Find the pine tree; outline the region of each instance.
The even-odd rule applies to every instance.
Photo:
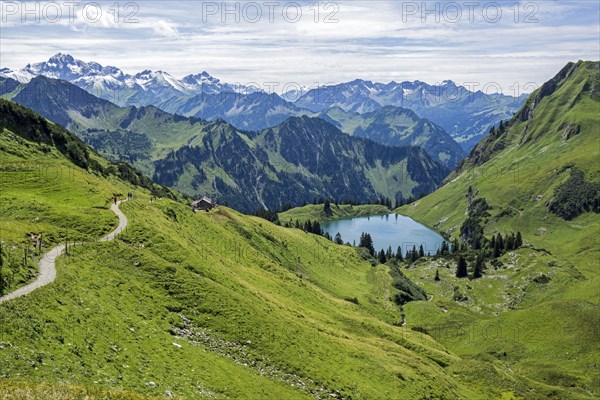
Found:
[[[435,277],[434,279],[435,281],[439,281],[441,280],[439,274],[439,270],[436,269]]]
[[[378,258],[380,263],[383,264],[385,264],[387,260],[386,257],[384,249],[380,250]]]
[[[419,250],[419,254],[418,252],[419,258],[425,257],[425,254],[423,246],[424,245],[420,245]]]
[[[441,247],[441,255],[443,256],[448,255],[450,250],[449,251],[449,246],[447,242],[445,241],[443,241]]]
[[[520,248],[523,244],[522,236],[520,231],[518,231],[516,236],[515,243],[515,249],[518,248]]]
[[[411,251],[411,262],[415,262],[418,258],[418,253],[414,244],[413,247]]]
[[[503,249],[505,245],[504,246],[504,241],[502,236],[499,232],[496,238],[496,242],[499,248]]]
[[[343,243],[343,241],[340,233],[338,232],[335,236],[335,243],[339,245],[342,245]]]
[[[501,256],[503,252],[504,248],[503,239],[502,240],[502,235],[499,233],[494,243],[494,250],[493,254],[494,258],[497,258]]]
[[[476,260],[473,267],[473,279],[477,279],[482,277],[482,275],[484,267],[484,261],[482,257],[481,256],[477,256]]]
[[[458,260],[456,273],[456,277],[459,278],[464,278],[468,276],[468,272],[467,265],[465,258],[461,255]]]
[[[505,249],[508,251],[512,250],[514,249],[514,245],[515,239],[514,233],[511,233],[511,235],[507,237],[505,245]]]
[[[359,247],[363,247],[369,250],[369,253],[373,256],[375,255],[375,251],[371,235],[367,233],[362,233],[360,238]]]
[[[330,200],[326,200],[324,204],[324,206],[323,210],[325,214],[325,215],[330,216],[332,215],[331,205],[329,201]]]
[[[398,246],[396,254],[396,259],[400,260],[398,261],[403,261],[402,248],[401,246]]]
[[[393,256],[392,248],[391,245],[390,245],[386,253],[386,259],[390,260]]]

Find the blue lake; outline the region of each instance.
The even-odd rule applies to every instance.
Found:
[[[371,235],[376,250],[387,249],[390,245],[395,253],[398,246],[402,246],[403,254],[414,246],[418,249],[422,244],[426,254],[430,253],[434,255],[444,242],[444,238],[436,232],[408,217],[395,214],[361,217],[325,222],[321,224],[322,228],[333,237],[339,232],[344,242],[354,243],[358,244],[362,233],[365,232]]]

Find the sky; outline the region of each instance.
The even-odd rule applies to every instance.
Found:
[[[68,53],[79,59],[116,66],[130,74],[147,69],[167,71],[177,78],[204,71],[226,82],[271,87],[313,86],[362,79],[381,82],[419,80],[433,84],[448,80],[480,88],[492,86],[507,94],[527,93],[553,76],[569,61],[600,59],[600,0],[570,1],[383,1],[247,1],[241,2],[203,1],[112,1],[24,2],[0,1],[0,66],[18,70],[29,63],[44,61],[58,52]]]

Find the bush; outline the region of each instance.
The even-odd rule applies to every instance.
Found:
[[[600,183],[590,183],[585,181],[584,172],[574,167],[571,170],[570,178],[564,183],[558,186],[554,192],[554,197],[548,205],[549,211],[558,216],[566,220],[571,220],[585,212],[591,212],[600,213]]]

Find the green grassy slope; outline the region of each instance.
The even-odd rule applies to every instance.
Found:
[[[303,224],[307,220],[320,222],[361,216],[378,215],[385,215],[391,213],[390,209],[383,205],[367,205],[331,204],[331,214],[327,215],[324,211],[324,204],[315,205],[311,204],[301,207],[294,208],[278,214],[281,224],[298,221]]]
[[[485,227],[487,237],[498,232],[522,231],[526,247],[504,256],[498,270],[489,265],[484,278],[471,282],[454,278],[455,265],[442,262],[425,262],[407,272],[410,277],[423,285],[434,297],[433,302],[409,304],[406,308],[409,326],[429,326],[433,336],[454,351],[473,360],[473,369],[482,368],[482,363],[490,363],[503,373],[523,377],[530,384],[535,381],[546,394],[564,398],[600,395],[600,379],[597,368],[600,351],[597,328],[600,321],[599,237],[600,215],[587,212],[569,222],[549,212],[547,205],[553,198],[555,188],[567,180],[573,167],[583,170],[587,181],[600,181],[600,96],[600,80],[599,63],[581,62],[567,65],[554,79],[532,94],[521,110],[502,132],[492,134],[476,147],[463,165],[449,177],[444,187],[413,204],[401,208],[397,211],[456,237],[465,218],[467,190],[470,186],[493,207]],[[470,299],[465,304],[452,301],[455,286]],[[440,270],[441,282],[432,281],[436,269]],[[436,327],[455,326],[451,329],[436,331]]]
[[[387,266],[372,267],[355,249],[336,245],[320,237],[285,228],[223,208],[207,213],[193,213],[187,205],[165,198],[151,202],[150,191],[100,173],[74,166],[73,179],[39,180],[34,169],[2,170],[2,197],[5,209],[20,211],[2,218],[2,232],[16,240],[32,230],[49,235],[70,224],[79,228],[73,239],[98,237],[117,223],[106,207],[106,197],[117,191],[132,191],[135,199],[121,206],[131,225],[116,241],[105,243],[91,242],[77,247],[57,261],[58,280],[25,297],[0,305],[0,394],[46,397],[73,396],[87,392],[90,398],[136,398],[134,393],[164,397],[167,391],[183,398],[241,398],[245,399],[344,398],[363,399],[484,397],[489,388],[465,383],[445,371],[461,360],[431,339],[400,327],[401,313],[390,299],[395,294]],[[3,160],[72,166],[71,162],[51,146],[34,143],[4,129],[0,151]],[[493,387],[495,394],[501,393],[502,387]]]
[[[325,121],[306,117],[289,119],[277,126],[258,133],[241,131],[222,120],[212,122],[170,114],[151,106],[141,108],[131,107],[123,108],[99,98],[68,82],[39,76],[27,84],[19,84],[10,79],[0,78],[0,95],[35,110],[48,119],[69,129],[105,157],[112,160],[130,163],[155,181],[191,195],[208,195],[220,202],[246,212],[252,212],[260,208],[277,209],[290,202],[297,204],[319,197],[350,199],[366,202],[382,196],[394,199],[400,196],[405,198],[431,192],[448,173],[448,168],[419,148],[392,148],[346,135]]]

